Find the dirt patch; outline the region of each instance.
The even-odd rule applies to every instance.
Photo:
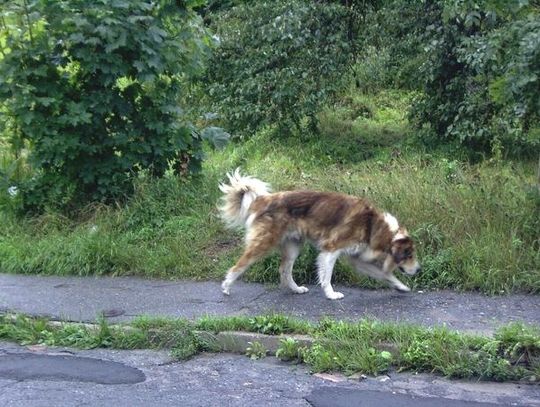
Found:
[[[203,249],[204,254],[214,260],[219,259],[224,253],[229,252],[241,246],[242,244],[242,239],[236,236],[232,236],[225,239],[223,238],[216,240],[205,247]]]

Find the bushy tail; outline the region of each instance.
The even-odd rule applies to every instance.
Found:
[[[219,208],[222,218],[227,225],[233,228],[246,226],[245,225],[249,215],[249,208],[252,203],[258,196],[267,194],[271,191],[268,184],[258,179],[248,176],[242,176],[238,168],[232,173],[227,174],[230,184],[222,183],[218,186],[224,194],[222,198],[222,204]]]

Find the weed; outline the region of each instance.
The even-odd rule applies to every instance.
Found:
[[[301,333],[306,334],[312,331],[313,327],[311,323],[280,314],[269,314],[253,317],[236,316],[228,317],[218,317],[206,316],[199,319],[195,324],[195,329],[215,332],[230,331],[243,331],[254,332],[272,335],[277,335],[285,333]]]
[[[316,343],[304,353],[304,358],[305,362],[310,366],[311,370],[315,372],[334,371],[339,369],[338,357],[336,356],[329,350],[320,343]]]
[[[294,325],[300,330],[293,333],[304,333],[308,325],[315,341],[311,347],[305,348],[292,338],[282,339],[276,356],[282,360],[303,361],[314,371],[341,371],[348,374],[358,372],[376,375],[391,369],[430,372],[456,378],[475,378],[500,381],[515,380],[526,380],[532,382],[540,380],[540,330],[536,327],[516,323],[502,327],[493,337],[473,336],[451,331],[445,328],[427,328],[405,324],[385,323],[374,320],[364,320],[354,323],[325,319],[316,326],[307,323]],[[206,318],[193,322],[182,319],[171,319],[140,317],[129,327],[110,326],[102,319],[93,327],[70,323],[52,326],[46,319],[36,319],[21,315],[0,315],[0,339],[14,341],[24,344],[44,344],[50,346],[73,346],[83,348],[105,347],[126,349],[141,348],[168,348],[175,357],[182,359],[188,358],[204,350],[219,351],[215,343],[208,343],[204,335],[194,332],[206,327],[212,331],[217,327],[231,327],[231,320],[226,318],[219,324],[219,318]],[[259,341],[249,342],[246,354],[254,359],[266,356],[267,350]],[[238,326],[249,326],[251,319],[239,316],[234,322]],[[269,321],[261,316],[256,320]]]
[[[393,362],[393,355],[388,351],[380,348],[380,342],[384,339],[388,339],[385,335],[385,326],[375,321],[364,320],[356,324],[347,323],[341,321],[337,322],[326,320],[319,326],[316,345],[307,351],[306,359],[314,371],[321,371],[337,369],[348,373],[361,372],[375,375],[387,371]]]
[[[278,314],[271,314],[273,315],[253,317],[249,321],[252,331],[258,332],[263,334],[276,335],[284,333],[290,332],[294,329],[291,327],[291,319],[285,316]]]
[[[299,342],[293,338],[288,337],[280,340],[280,347],[276,351],[275,356],[279,359],[283,361],[291,361],[297,363],[301,363],[304,359],[304,355],[306,351],[306,347],[300,346]]]
[[[249,331],[251,327],[250,318],[246,317],[230,316],[232,317],[220,317],[206,316],[199,319],[195,324],[195,329],[205,331],[210,331],[216,333],[226,331]]]
[[[499,348],[503,355],[514,365],[523,364],[529,365],[530,364],[540,367],[540,330],[538,327],[526,326],[521,323],[514,323],[500,328],[495,334],[495,339],[499,344]]]
[[[246,349],[246,355],[250,357],[250,358],[254,360],[261,359],[265,357],[266,357],[268,351],[267,350],[262,343],[258,342],[259,341],[255,341],[253,342],[248,342],[248,346],[249,345]]]

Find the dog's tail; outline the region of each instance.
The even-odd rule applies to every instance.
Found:
[[[227,225],[233,228],[245,226],[247,220],[249,216],[249,208],[254,200],[259,196],[269,194],[270,188],[268,184],[258,179],[248,176],[242,176],[238,167],[233,173],[228,173],[229,184],[221,183],[218,188],[224,193],[222,200],[222,204],[219,208],[222,218]]]

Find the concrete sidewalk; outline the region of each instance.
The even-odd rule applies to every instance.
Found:
[[[206,315],[220,316],[243,315],[257,315],[274,312],[311,320],[317,320],[326,316],[338,319],[354,320],[365,317],[373,317],[381,320],[417,323],[427,326],[445,325],[452,329],[489,334],[502,324],[518,321],[540,325],[540,296],[520,295],[489,297],[474,293],[461,293],[449,291],[415,292],[407,294],[400,294],[388,289],[368,290],[349,287],[338,287],[346,295],[343,300],[331,301],[325,298],[320,287],[310,285],[308,293],[300,295],[261,284],[239,282],[233,286],[230,296],[222,295],[219,282],[169,281],[128,277],[55,277],[0,274],[0,312],[12,311],[70,321],[95,321],[98,315],[104,314],[110,322],[127,321],[139,315],[196,318]]]

